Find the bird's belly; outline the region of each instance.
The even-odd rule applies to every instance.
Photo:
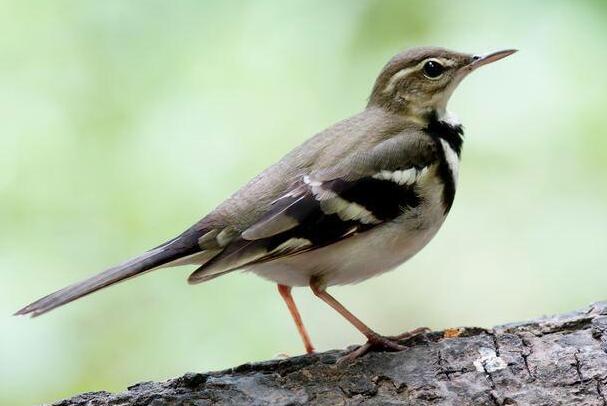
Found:
[[[249,270],[262,277],[287,286],[308,286],[311,277],[320,277],[326,286],[356,283],[390,270],[406,261],[418,252],[433,238],[445,219],[444,207],[442,203],[442,184],[432,182],[428,183],[422,198],[423,204],[411,211],[404,214],[392,221],[376,228],[353,236],[332,245],[295,255],[252,266]]]

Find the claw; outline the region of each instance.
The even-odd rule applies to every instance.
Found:
[[[337,360],[338,364],[349,362],[354,360],[372,351],[394,351],[396,352],[405,350],[407,347],[398,343],[400,341],[408,339],[430,332],[431,331],[428,327],[423,327],[395,336],[386,337],[378,335],[374,335],[369,337],[367,342]]]
[[[378,335],[370,337],[366,343],[347,354],[339,358],[337,361],[338,364],[346,362],[352,361],[372,351],[401,351],[407,348],[388,338]]]
[[[396,341],[401,341],[411,339],[411,338],[431,332],[431,329],[427,327],[421,327],[395,336],[391,336],[387,337],[391,340]]]

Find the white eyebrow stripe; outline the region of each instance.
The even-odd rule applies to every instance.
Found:
[[[431,60],[436,61],[447,67],[452,67],[456,64],[455,61],[444,58],[437,58],[431,57],[423,60],[416,65],[412,67],[403,68],[394,74],[390,79],[383,92],[388,93],[392,92],[397,82],[402,78],[413,72],[421,69],[426,62]]]
[[[390,79],[388,83],[383,92],[388,93],[392,92],[395,86],[397,81],[398,81],[402,78],[408,75],[412,72],[418,70],[419,66],[417,65],[413,67],[404,68],[395,73]]]

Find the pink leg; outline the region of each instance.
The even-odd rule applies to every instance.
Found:
[[[352,352],[341,358],[339,362],[356,359],[373,349],[381,349],[395,351],[400,351],[406,348],[396,342],[400,339],[410,338],[428,331],[426,328],[417,329],[399,336],[393,337],[383,337],[374,331],[349,311],[331,295],[326,290],[320,283],[319,279],[312,279],[310,282],[310,287],[314,294],[334,309],[362,333],[368,339],[367,343],[361,346]]]
[[[309,354],[314,352],[314,348],[312,344],[309,336],[304,325],[300,314],[291,294],[291,287],[279,284],[277,284],[278,290],[281,296],[285,302],[292,317],[295,323],[300,336],[304,344],[307,353]]]

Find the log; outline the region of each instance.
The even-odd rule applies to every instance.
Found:
[[[486,329],[482,328],[456,328],[432,333],[404,342],[408,348],[401,352],[375,352],[347,364],[336,364],[336,359],[345,352],[336,350],[310,355],[246,364],[219,372],[191,373],[163,382],[143,382],[132,386],[122,393],[94,392],[81,394],[54,404],[58,406],[77,405],[234,405],[505,405],[607,405],[607,302],[599,302],[579,311]]]

